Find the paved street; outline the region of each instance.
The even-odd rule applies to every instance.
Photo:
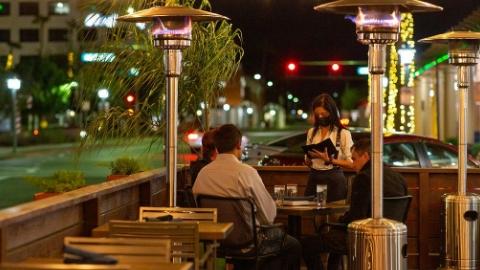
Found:
[[[119,157],[125,156],[139,158],[147,168],[155,168],[163,166],[163,158],[159,143],[148,151],[148,142],[144,142],[128,148],[116,146],[117,147],[108,147],[100,151],[86,152],[82,154],[79,160],[75,160],[77,145],[71,144],[42,145],[38,146],[19,147],[17,155],[13,155],[11,147],[0,147],[0,209],[21,203],[31,201],[33,194],[38,190],[23,179],[27,176],[47,176],[52,175],[55,171],[63,169],[74,170],[79,170],[84,173],[88,184],[98,183],[104,181],[109,172],[109,165],[111,161]],[[246,132],[250,143],[263,143],[288,134],[293,131],[266,131],[260,132]],[[193,157],[189,152],[188,146],[181,140],[179,140],[179,152],[178,163],[188,163]]]
[[[159,167],[163,165],[162,155],[158,148],[153,147],[147,154],[146,150],[148,145],[144,143],[127,148],[123,147],[112,147],[99,151],[84,153],[78,161],[75,160],[76,154],[75,155],[76,146],[71,144],[28,147],[19,148],[17,155],[11,155],[11,148],[0,148],[0,208],[2,208],[31,200],[32,196],[36,189],[23,179],[26,176],[48,176],[61,169],[78,170],[84,172],[88,184],[97,183],[103,181],[109,173],[109,163],[116,158],[124,156],[141,158],[143,164],[150,168]]]

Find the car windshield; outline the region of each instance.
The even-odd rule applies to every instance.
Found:
[[[416,154],[414,146],[410,143],[393,143],[389,144],[385,144],[383,148],[383,162],[388,165],[394,167],[420,167],[420,163],[418,158]]]

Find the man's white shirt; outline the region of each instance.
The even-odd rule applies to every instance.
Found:
[[[204,167],[199,173],[193,187],[193,193],[197,195],[200,194],[224,197],[247,197],[254,200],[256,207],[256,218],[258,223],[263,224],[272,224],[276,215],[276,206],[274,201],[266,189],[257,171],[251,166],[241,163],[235,155],[231,154],[218,154],[216,159]]]

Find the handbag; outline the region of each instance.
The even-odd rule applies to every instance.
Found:
[[[278,223],[279,224],[267,225],[263,225],[259,226],[259,230],[257,235],[258,247],[258,254],[263,255],[276,254],[280,252],[283,246],[285,240],[286,234],[282,224]]]

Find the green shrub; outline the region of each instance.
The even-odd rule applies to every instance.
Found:
[[[445,141],[445,142],[453,145],[458,146],[458,138],[456,137],[449,137],[451,138],[447,138]]]
[[[141,171],[140,164],[136,159],[132,158],[123,157],[115,160],[110,163],[111,174],[114,175],[130,175]]]
[[[86,185],[86,182],[83,173],[80,171],[73,171],[61,170],[56,172],[55,172],[53,176],[45,177],[38,177],[30,176],[25,178],[28,182],[35,186],[39,188],[44,192],[58,192],[56,193],[71,191]]]
[[[477,143],[473,145],[471,149],[471,154],[474,156],[472,157],[478,158],[480,155],[480,143]]]

